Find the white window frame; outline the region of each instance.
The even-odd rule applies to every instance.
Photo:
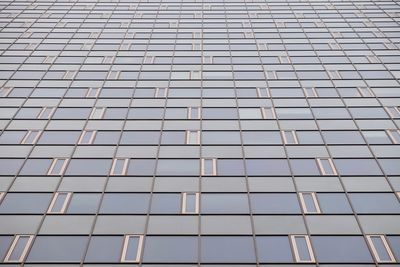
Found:
[[[366,56],[370,64],[371,63],[380,63],[380,62],[377,56],[373,55],[368,55]]]
[[[384,107],[387,112],[391,118],[400,118],[400,111],[399,107],[393,106],[386,106],[388,107]],[[397,113],[393,113],[392,110],[395,112]]]
[[[291,61],[289,56],[280,56],[278,57],[281,64],[291,64]]]
[[[89,37],[87,38],[93,39],[97,39],[99,37],[100,33],[101,32],[90,32]]]
[[[136,263],[140,261],[142,248],[143,248],[143,242],[144,236],[142,235],[133,234],[129,234],[124,236],[123,249],[122,249],[120,261],[123,262],[132,263]],[[134,260],[128,260],[126,259],[127,253],[128,252],[129,240],[132,237],[137,237],[139,238],[137,250],[136,259]]]
[[[359,86],[361,87],[357,87],[357,90],[362,97],[375,97],[374,93],[372,91],[369,87],[363,86]]]
[[[41,130],[28,130],[23,139],[21,140],[21,144],[35,144],[39,138],[42,132]],[[32,141],[33,142],[28,143],[26,142],[27,140],[34,132],[36,134]]]
[[[187,130],[186,133],[186,144],[192,145],[196,145],[200,144],[200,131],[198,130]],[[190,142],[191,138],[190,139],[191,135],[190,137],[191,134],[196,134],[196,143],[192,143]]]
[[[145,56],[143,59],[143,64],[154,64],[155,58],[155,56]]]
[[[276,115],[275,111],[273,107],[261,107],[261,112],[263,120],[264,119],[276,119]],[[268,113],[271,113],[272,117],[270,117],[269,118]],[[269,111],[271,112],[267,112],[267,110]]]
[[[394,135],[393,136],[393,132],[398,133],[396,134],[400,135],[400,130],[394,129],[390,129],[386,130],[386,132],[393,144],[398,144],[398,143]]]
[[[295,260],[296,262],[307,263],[313,263],[315,262],[315,258],[313,250],[311,244],[310,239],[308,235],[290,235],[290,238],[294,256],[295,256]],[[307,261],[305,260],[301,260],[300,257],[300,253],[299,255],[296,239],[296,237],[304,237],[307,245],[308,251],[310,258],[311,259]]]
[[[316,87],[304,87],[303,89],[304,93],[307,98],[314,98],[318,97],[318,93],[315,88]]]
[[[341,76],[339,71],[337,70],[327,70],[328,76],[331,78],[329,79],[335,80],[342,79],[342,76]]]
[[[193,31],[192,34],[192,39],[201,39],[202,37],[202,31]]]
[[[97,132],[97,130],[83,130],[78,141],[78,144],[92,144],[96,136]],[[86,134],[90,134],[89,142],[85,143],[83,143],[84,138],[85,140],[85,135],[88,135]]]
[[[340,50],[341,48],[340,44],[336,42],[332,42],[328,43],[328,44],[331,50]]]
[[[5,86],[5,87],[0,88],[0,97],[7,97],[11,92],[13,88],[14,87],[9,86]]]
[[[47,212],[49,214],[64,214],[70,202],[72,196],[72,192],[56,192],[54,195]],[[53,208],[57,201],[57,197],[58,198],[60,194],[66,194],[66,198],[65,198],[64,202],[60,211],[52,211]]]
[[[100,87],[90,87],[90,89],[89,87],[85,96],[87,98],[97,98],[99,96],[101,89]],[[94,92],[96,93],[92,96],[91,96],[93,91]]]
[[[270,92],[268,87],[257,87],[256,90],[257,92],[257,96],[260,98],[266,97],[269,98],[271,97]],[[265,92],[266,96],[264,96],[263,97],[262,92]]]
[[[199,41],[195,42],[197,41],[193,41],[192,44],[192,51],[197,51],[202,50],[202,43]]]
[[[397,261],[396,260],[392,251],[384,235],[374,234],[372,235],[366,235],[367,240],[370,247],[372,251],[372,253],[374,257],[378,263],[394,263]],[[372,237],[379,237],[381,240],[389,256],[390,260],[381,260],[378,252],[375,246],[373,240],[372,242]]]
[[[107,76],[108,81],[109,80],[115,80],[119,79],[120,73],[120,71],[110,70]]]
[[[295,130],[283,130],[281,131],[282,137],[284,144],[288,145],[295,144],[299,144],[297,134]],[[286,135],[287,133],[292,135],[294,142],[295,143],[292,143],[288,142],[287,136]]]
[[[335,167],[332,159],[330,158],[316,158],[316,161],[321,174],[322,175],[326,176],[333,175],[337,175],[337,171]],[[327,160],[333,172],[332,174],[326,172],[326,171],[323,166],[322,161],[323,160]]]
[[[200,209],[200,193],[196,192],[183,192],[182,195],[182,201],[181,208],[182,206],[181,213],[184,214],[198,214]],[[192,195],[193,193],[195,196],[195,202],[196,200],[195,206],[195,210],[196,211],[192,212],[186,210],[187,204],[187,196],[188,194]]]
[[[197,106],[198,107],[188,107],[187,110],[187,118],[190,119],[201,119],[201,107]],[[197,109],[198,111],[198,116],[196,118],[192,118],[192,111],[193,109]]]
[[[128,168],[129,162],[129,158],[114,158],[112,164],[111,170],[110,171],[110,175],[115,176],[126,175]],[[119,160],[123,160],[124,161],[123,163],[122,172],[120,173],[115,173],[115,169],[116,165]]]
[[[65,72],[62,78],[62,79],[66,80],[64,79],[69,80],[74,79],[75,75],[76,77],[77,71],[69,70],[65,71]]]
[[[37,119],[50,119],[53,114],[55,110],[55,108],[53,107],[42,107],[42,109],[39,113],[37,117]],[[43,114],[44,114],[48,111],[46,110],[50,110],[48,116],[46,118],[42,118]]]
[[[276,71],[265,71],[265,75],[268,81],[269,80],[274,80],[278,79]]]
[[[205,64],[213,64],[213,56],[203,56],[202,59],[202,63]]]
[[[53,64],[56,58],[55,56],[46,56],[42,63],[45,64]]]
[[[217,158],[202,158],[201,161],[201,175],[204,176],[216,176],[217,174]],[[209,161],[207,160],[211,160],[212,167],[211,174],[206,174],[205,171],[205,161]]]
[[[33,240],[34,236],[35,235],[26,235],[23,234],[19,235],[15,235],[14,239],[4,259],[4,262],[13,263],[11,262],[19,263],[17,262],[22,262],[25,258],[27,254]],[[29,238],[18,260],[11,260],[9,259],[11,256],[18,242],[21,237],[29,237]]]
[[[112,64],[114,61],[114,57],[112,56],[104,56],[102,62],[102,64]]]
[[[202,72],[199,70],[193,70],[191,71],[190,72],[190,80],[200,80],[202,76]]]
[[[317,197],[316,193],[314,192],[299,192],[298,195],[299,193],[300,202],[304,213],[307,214],[320,214],[321,212],[321,211]],[[306,194],[310,194],[312,198],[314,205],[316,209],[316,211],[308,211],[308,210],[304,196]]]
[[[69,159],[67,158],[54,158],[48,170],[47,175],[58,176],[63,175],[65,171],[67,165],[69,161]],[[62,166],[61,167],[60,172],[55,174],[53,171],[55,166],[59,160],[63,160],[64,161]]]
[[[166,98],[168,95],[168,87],[161,87],[163,88],[157,87],[155,90],[155,92],[154,97],[157,98]],[[164,93],[162,94],[159,93],[161,92],[164,91]]]
[[[102,119],[104,116],[106,109],[106,107],[93,107],[93,108],[90,114],[89,118],[92,119]],[[95,116],[95,115],[99,109],[100,110],[101,110],[99,114],[100,114],[99,116]]]

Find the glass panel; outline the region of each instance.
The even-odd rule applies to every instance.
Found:
[[[122,236],[93,236],[90,241],[89,247],[86,255],[85,262],[120,262],[122,250],[123,241],[124,237]]]
[[[275,263],[282,262],[293,262],[293,257],[291,247],[288,236],[257,236],[256,239],[257,248],[259,260],[262,262],[271,262]]]

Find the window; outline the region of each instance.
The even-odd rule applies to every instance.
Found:
[[[303,87],[304,93],[306,96],[307,97],[318,97],[318,95],[316,89],[313,87],[305,87],[304,89]]]
[[[42,63],[45,64],[52,64],[55,60],[56,57],[54,56],[46,56]]]
[[[298,140],[297,138],[296,131],[292,130],[284,130],[286,131],[281,131],[282,133],[283,140],[285,144],[298,144]]]
[[[62,158],[54,158],[47,173],[47,175],[62,175],[64,172],[68,162],[68,159]]]
[[[108,74],[107,79],[118,79],[120,75],[120,71],[110,71]]]
[[[201,71],[190,71],[190,79],[201,79]]]
[[[333,79],[342,79],[341,75],[340,75],[339,71],[335,70],[329,70],[327,71],[330,78]]]
[[[187,118],[190,119],[200,119],[200,107],[188,107]]]
[[[268,88],[264,87],[261,88],[260,87],[256,88],[257,90],[257,96],[260,98],[266,97],[270,97],[270,94]]]
[[[155,93],[155,97],[158,98],[163,98],[167,97],[168,92],[168,88],[156,88]]]
[[[125,175],[127,171],[128,167],[129,159],[125,158],[117,158],[113,160],[113,163],[111,168],[110,175]]]
[[[186,144],[200,144],[200,131],[196,130],[188,130],[190,131],[186,131]]]
[[[290,237],[293,248],[294,253],[296,262],[315,262],[314,256],[311,245],[309,237],[305,235],[291,235]]]
[[[372,250],[374,256],[377,262],[381,263],[390,262],[394,262],[396,261],[392,252],[384,235],[367,235],[366,237],[369,244]]]
[[[124,241],[122,253],[121,258],[121,262],[139,262],[141,254],[143,240],[143,236],[141,235],[126,235],[124,239]]]
[[[104,56],[102,60],[102,63],[105,64],[112,64],[114,60],[114,57],[112,56]]]
[[[24,259],[29,249],[31,243],[34,237],[33,235],[16,235],[8,251],[4,260],[4,262],[22,262]]]
[[[203,64],[213,64],[213,57],[211,56],[203,56],[203,62],[202,60]]]
[[[199,213],[199,203],[200,195],[199,193],[185,192],[183,193],[182,194],[182,213],[187,214],[195,214]]]
[[[8,96],[8,95],[12,90],[14,88],[10,87],[3,87],[1,88],[0,89],[0,97],[4,97]]]
[[[399,107],[392,106],[390,107],[385,107],[385,108],[387,112],[391,118],[400,118],[400,111]]]
[[[106,107],[94,107],[90,115],[90,119],[102,119],[105,113],[106,109]]]
[[[337,175],[337,173],[334,166],[332,159],[328,158],[316,158],[318,165],[320,171],[322,175]]]
[[[303,212],[307,214],[312,213],[321,213],[317,198],[316,193],[314,192],[301,192],[300,194],[299,192],[300,202],[301,203],[303,210]]]
[[[281,64],[290,64],[291,62],[289,57],[287,56],[279,56],[279,60]]]
[[[201,159],[201,175],[217,175],[217,159],[213,158],[205,158]]]
[[[39,119],[49,119],[53,113],[55,109],[54,107],[43,107],[37,117]]]
[[[94,97],[98,97],[100,92],[100,88],[96,88],[93,87],[89,88],[85,96],[85,97],[89,98]]]
[[[40,135],[41,131],[37,130],[29,130],[24,137],[21,142],[21,144],[35,144],[38,139]]]
[[[71,198],[72,193],[70,192],[56,192],[54,196],[49,207],[48,212],[49,213],[64,213],[66,209]]]
[[[80,144],[92,144],[94,139],[95,139],[96,133],[98,131],[88,131],[84,130],[81,135],[78,142]]]
[[[393,144],[400,144],[400,130],[388,130],[386,131],[391,140]]]
[[[153,64],[155,59],[155,57],[153,56],[145,56],[143,62],[143,64]]]
[[[277,75],[275,71],[266,71],[265,74],[267,79],[269,80],[273,80],[277,79]]]
[[[77,72],[75,71],[66,71],[62,78],[63,79],[73,79],[75,76]]]

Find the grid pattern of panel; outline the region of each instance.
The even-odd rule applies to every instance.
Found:
[[[275,264],[317,266],[358,264],[376,267],[382,263],[400,263],[400,133],[399,129],[400,109],[400,6],[398,1],[274,0],[218,0],[214,1],[180,0],[1,0],[0,9],[0,262],[13,266],[42,266],[48,264],[75,266],[189,266],[259,266]]]

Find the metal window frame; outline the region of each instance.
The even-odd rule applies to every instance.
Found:
[[[202,59],[202,63],[205,64],[213,64],[213,56],[205,56],[203,55]]]
[[[386,106],[388,107],[384,107],[384,108],[391,118],[399,118],[400,116],[400,111],[399,107],[393,106]],[[393,109],[394,112],[397,112],[395,113],[393,113],[391,109]]]
[[[313,263],[315,262],[315,258],[314,253],[312,248],[310,239],[308,235],[290,235],[290,237],[293,253],[295,257],[295,261],[297,262],[306,263]],[[310,258],[310,260],[302,260],[300,259],[300,255],[298,251],[298,245],[297,247],[296,237],[302,237],[305,239],[307,246],[308,251]]]
[[[217,174],[217,158],[201,158],[201,175],[204,176],[216,176]],[[211,160],[212,165],[212,169],[211,174],[206,174],[205,171],[205,161],[207,160]]]
[[[303,87],[303,89],[304,93],[307,98],[315,98],[319,96],[317,91],[316,91],[315,87]],[[308,93],[311,91],[312,93],[312,95]]]
[[[143,59],[143,64],[154,64],[155,58],[155,56],[145,56]]]
[[[78,144],[92,144],[94,140],[97,133],[97,130],[83,130],[78,141]],[[81,142],[84,140],[86,134],[87,134],[90,133],[91,135],[89,139],[89,142],[85,143]]]
[[[276,71],[265,71],[265,75],[268,81],[269,80],[274,80],[278,79]]]
[[[300,202],[303,209],[303,212],[306,214],[320,214],[321,212],[321,211],[317,197],[316,193],[314,192],[299,192],[298,195],[299,193]],[[309,211],[307,207],[306,202],[304,199],[304,194],[310,194],[313,200],[314,205],[316,209],[316,211],[315,212],[311,211]]]
[[[88,88],[88,89],[85,96],[87,98],[93,98],[91,97],[97,98],[99,96],[101,89],[100,87],[92,87]],[[91,96],[91,95],[94,90],[95,92],[94,96]]]
[[[65,71],[65,72],[62,78],[64,80],[70,80],[74,79],[75,75],[76,77],[77,71],[73,70],[69,70]]]
[[[181,208],[182,206],[181,213],[184,214],[198,214],[200,209],[200,193],[198,192],[184,192],[183,191],[181,200],[182,198]],[[195,196],[195,202],[196,200],[195,206],[195,210],[194,212],[190,212],[186,210],[187,204],[187,195],[189,194],[194,194]]]
[[[154,97],[157,98],[166,98],[168,95],[168,87],[157,87],[155,90]],[[160,91],[163,90],[164,90],[164,94],[161,94],[160,96]]]
[[[42,63],[43,64],[53,64],[56,58],[56,56],[46,56]]]
[[[119,79],[119,78],[121,71],[117,70],[113,70],[109,71],[109,72],[107,76],[107,80],[115,80]]]
[[[129,235],[125,235],[124,238],[123,246],[121,254],[120,262],[135,263],[139,262],[141,257],[141,253],[143,246],[143,241],[144,237],[143,235],[131,234],[127,234]],[[137,252],[135,260],[126,260],[127,252],[129,243],[129,239],[132,237],[139,237]]]
[[[104,116],[106,109],[106,107],[93,107],[93,108],[89,116],[90,119],[98,119],[102,119]],[[97,117],[95,118],[94,115],[95,114],[97,110],[101,110],[101,112],[99,116],[100,117]]]
[[[63,175],[64,172],[66,168],[67,164],[69,160],[69,158],[54,158],[48,170],[47,175],[51,175],[56,176]],[[61,167],[60,172],[56,174],[53,173],[54,168],[56,164],[59,160],[63,160],[64,161],[62,166]]]
[[[388,136],[392,142],[394,144],[398,144],[397,140],[396,139],[393,134],[393,132],[395,132],[400,135],[400,130],[396,129],[397,130],[389,129],[387,130],[386,131],[386,132]]]
[[[201,119],[201,107],[199,106],[195,106],[197,107],[187,107],[187,118],[190,119]],[[192,118],[192,111],[193,109],[197,109],[198,110],[198,114],[197,118]]]
[[[374,234],[372,235],[366,235],[366,238],[368,242],[368,244],[372,251],[372,253],[374,257],[378,263],[394,263],[397,261],[396,260],[392,251],[384,235]],[[372,239],[372,237],[379,237],[381,240],[389,256],[390,260],[383,260],[381,259]]]
[[[53,114],[55,110],[55,107],[49,107],[45,106],[47,107],[42,107],[42,109],[37,116],[37,119],[50,119]],[[49,115],[48,114],[47,118],[42,118],[43,114],[48,110],[50,110]]]
[[[261,114],[263,119],[276,119],[276,115],[275,110],[273,107],[261,107]],[[272,115],[272,118],[269,118],[267,115],[267,110],[270,110]]]
[[[357,90],[362,97],[375,97],[375,95],[372,90],[368,87],[364,86],[360,86],[356,88],[358,89]]]
[[[7,97],[11,92],[13,88],[12,86],[5,86],[1,88],[0,89],[0,95],[1,95],[0,97]]]
[[[299,144],[296,131],[294,130],[281,130],[282,138],[284,142],[284,144]],[[289,143],[287,138],[286,133],[288,133],[289,131],[292,136],[294,140],[294,143]]]
[[[328,76],[329,76],[331,80],[337,80],[342,79],[342,78],[338,70],[327,70]]]
[[[200,130],[186,130],[186,144],[190,144],[195,145],[200,144]],[[191,133],[195,133],[196,135],[196,143],[192,143],[190,142],[191,138],[190,137]]]
[[[198,80],[202,78],[202,71],[200,70],[192,70],[190,71],[190,75],[189,79],[192,80]]]
[[[11,263],[18,263],[23,261],[30,247],[34,237],[34,235],[26,235],[23,234],[19,235],[15,235],[14,239],[4,259],[4,262]],[[21,237],[29,237],[29,238],[18,260],[11,260],[9,259],[13,252],[18,242]]]
[[[337,175],[337,171],[335,167],[332,159],[330,158],[316,158],[317,164],[319,168],[321,175],[327,176],[332,175]],[[327,160],[333,172],[332,174],[326,172],[326,171],[323,166],[322,162],[321,161],[323,160]]]
[[[71,192],[56,192],[54,195],[49,207],[47,211],[48,214],[64,214],[69,204],[73,193]],[[60,211],[52,211],[53,208],[60,194],[65,194],[67,195]]]
[[[113,56],[104,56],[102,62],[102,64],[112,64],[114,60],[115,57]]]
[[[264,96],[263,97],[261,92],[264,91],[266,92],[266,97],[270,98],[271,97],[270,92],[268,87],[257,87],[256,90],[258,98],[263,98]]]
[[[21,140],[21,144],[35,144],[39,138],[42,132],[42,130],[28,130],[23,139]],[[33,132],[36,132],[36,136],[33,138],[32,142],[28,143],[26,142],[27,140]]]
[[[128,167],[129,162],[129,158],[114,158],[112,164],[111,170],[110,171],[110,175],[116,176],[121,175],[126,175]],[[122,172],[117,174],[115,172],[115,168],[118,160],[122,160],[124,161],[122,169]]]

